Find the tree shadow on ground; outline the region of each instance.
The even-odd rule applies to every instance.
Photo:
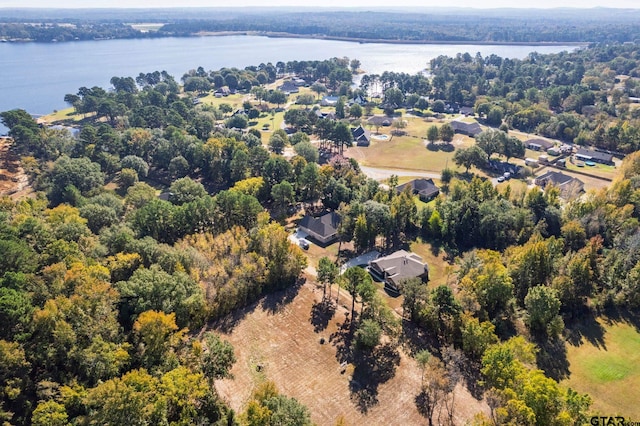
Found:
[[[219,330],[224,333],[231,333],[236,326],[246,317],[246,315],[254,310],[258,302],[250,305],[241,309],[237,309],[221,318],[215,320],[205,328],[211,329],[215,329]]]
[[[279,312],[287,305],[293,301],[297,295],[302,285],[306,282],[305,278],[301,277],[291,286],[283,290],[281,290],[268,294],[261,299],[261,307],[268,313],[273,315]]]
[[[341,364],[345,364],[353,362],[352,344],[353,340],[353,329],[350,322],[346,318],[337,331],[330,335],[329,340],[336,348],[336,358]]]
[[[378,401],[378,389],[379,385],[386,382],[395,376],[397,367],[400,363],[400,355],[396,347],[391,344],[385,344],[377,347],[370,351],[364,351],[356,350],[354,356],[354,371],[349,385],[351,393],[351,399],[361,413],[367,413],[371,407],[377,405]]]
[[[570,376],[569,363],[567,357],[566,345],[564,340],[558,338],[551,341],[538,342],[539,350],[536,355],[537,366],[542,369],[546,375],[557,381],[560,381]]]
[[[431,151],[437,152],[438,151],[449,152],[453,152],[455,149],[454,145],[450,143],[433,143],[429,142],[426,146],[427,149]]]
[[[604,335],[605,331],[603,326],[598,322],[595,313],[589,309],[583,312],[583,314],[573,320],[571,324],[567,326],[567,342],[574,346],[580,346],[586,341],[590,343],[598,348],[606,350],[606,346],[604,340]]]
[[[604,311],[606,317],[606,321],[609,323],[623,322],[632,326],[636,329],[636,331],[640,332],[640,313],[633,311],[623,307],[612,307]]]
[[[326,297],[321,302],[317,302],[313,304],[311,311],[310,322],[314,327],[314,332],[318,333],[326,329],[328,325],[330,320],[334,317],[336,311],[336,307],[334,303]]]
[[[402,331],[400,343],[411,356],[415,356],[419,351],[426,349],[433,354],[440,354],[441,345],[437,337],[428,333],[410,321],[403,319],[402,322]]]

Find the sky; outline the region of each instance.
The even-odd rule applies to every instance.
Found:
[[[320,2],[312,2],[308,0],[164,0],[60,0],[53,2],[49,0],[0,0],[0,7],[68,8],[136,8],[175,7],[219,7],[276,6],[305,7],[313,6],[318,7],[354,7],[361,8],[384,7],[388,9],[391,5],[395,7],[458,7],[485,8],[552,8],[563,7],[586,8],[601,7],[624,8],[640,9],[640,2],[636,0],[522,0],[456,0],[450,3],[439,0],[396,0],[392,2],[385,0],[324,0]]]

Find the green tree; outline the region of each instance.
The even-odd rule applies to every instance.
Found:
[[[274,134],[270,137],[269,142],[269,149],[273,152],[277,154],[283,154],[286,143],[286,141],[281,135],[277,134]]]
[[[287,181],[285,180],[272,186],[271,192],[271,196],[273,200],[275,209],[280,210],[285,208],[294,201],[295,194],[293,186]]]
[[[172,182],[169,188],[169,201],[176,205],[182,205],[186,203],[194,201],[208,194],[207,193],[204,187],[201,183],[195,181],[188,177],[183,177]]]
[[[487,155],[479,146],[475,145],[468,148],[464,148],[456,150],[453,158],[455,163],[465,167],[465,173],[468,173],[471,166],[475,166],[479,168],[484,167],[487,163]]]
[[[354,320],[353,320],[355,312],[355,303],[360,295],[360,301],[366,303],[372,297],[375,291],[375,287],[369,274],[362,268],[357,266],[348,268],[342,275],[342,284],[352,297],[351,322],[353,325]]]
[[[135,170],[127,168],[123,168],[120,172],[117,178],[117,182],[122,190],[127,190],[131,187],[136,183],[137,183],[139,179],[138,174]]]
[[[350,128],[348,124],[343,122],[338,122],[335,126],[331,135],[331,137],[339,153],[342,154],[343,152],[344,146],[350,147],[353,143],[353,135]]]
[[[323,300],[325,296],[327,284],[328,284],[330,289],[330,293],[329,298],[331,297],[331,288],[333,284],[337,281],[339,274],[339,269],[337,265],[327,257],[323,256],[319,261],[317,271],[318,276],[318,280],[323,284]]]
[[[426,136],[428,141],[433,144],[434,143],[439,139],[440,134],[437,126],[436,125],[432,125],[428,127]]]
[[[356,344],[360,347],[370,350],[379,344],[382,333],[382,330],[380,326],[375,320],[365,319],[360,322],[354,336],[355,338]]]
[[[189,325],[198,326],[203,321],[205,312],[204,296],[198,283],[186,274],[182,272],[176,272],[172,275],[167,273],[157,265],[151,265],[150,269],[144,268],[137,269],[128,281],[119,282],[117,286],[123,299],[123,307],[127,313],[134,316],[150,310],[161,311],[167,314],[173,313],[179,325],[184,326]]]
[[[513,136],[507,136],[503,143],[502,153],[506,158],[507,163],[510,158],[514,157],[518,158],[522,158],[525,154],[525,147],[522,141]]]
[[[294,146],[294,151],[299,155],[305,159],[309,163],[317,163],[319,158],[319,154],[318,150],[314,145],[309,142],[300,142]]]
[[[524,303],[527,310],[527,323],[533,333],[540,334],[550,337],[554,337],[563,329],[564,325],[559,315],[560,308],[561,304],[555,289],[545,286],[537,286],[530,288],[524,300]]]
[[[472,317],[468,315],[464,315],[461,329],[462,337],[462,347],[465,353],[475,359],[481,359],[485,351],[489,346],[498,342],[498,338],[495,334],[495,327],[491,322],[487,321],[480,322],[477,318]]]
[[[438,130],[439,139],[447,143],[449,143],[453,140],[454,134],[454,130],[450,123],[444,123]]]
[[[363,109],[359,104],[355,103],[350,107],[349,112],[349,116],[355,118],[361,118],[363,114]]]
[[[337,101],[335,107],[335,112],[337,119],[341,119],[345,118],[346,114],[345,109],[345,101],[344,97],[340,96]]]
[[[201,362],[202,370],[205,376],[212,384],[214,380],[231,377],[230,371],[232,366],[236,361],[233,347],[229,342],[221,340],[218,335],[213,332],[207,332],[204,336],[203,341],[205,345],[201,358]]]

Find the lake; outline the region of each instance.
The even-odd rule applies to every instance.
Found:
[[[424,69],[431,59],[438,56],[468,52],[473,55],[479,51],[484,57],[492,54],[512,58],[525,58],[529,52],[550,53],[576,49],[576,46],[551,46],[400,44],[361,43],[326,40],[275,38],[255,36],[225,36],[221,37],[204,37],[84,41],[46,44],[36,43],[0,43],[0,112],[20,107],[33,114],[48,114],[54,110],[68,107],[63,100],[66,93],[76,93],[81,86],[109,88],[111,77],[135,77],[141,72],[166,71],[178,80],[186,71],[202,66],[206,71],[229,67],[241,68],[262,63],[298,60],[320,60],[344,56],[361,61],[361,68],[370,73],[380,74],[385,71],[416,73]],[[0,134],[7,130],[0,124]]]

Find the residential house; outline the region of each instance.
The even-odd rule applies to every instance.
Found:
[[[365,129],[360,125],[356,128],[352,128],[352,133],[354,141],[357,146],[370,146],[371,135],[369,131]]]
[[[608,165],[614,165],[613,159],[613,155],[608,153],[599,151],[591,150],[583,148],[578,148],[575,158],[582,161],[590,161]]]
[[[584,183],[580,180],[571,176],[566,175],[561,172],[549,171],[535,179],[535,184],[544,188],[548,185],[555,185],[560,191],[561,196],[566,197],[577,194],[580,192],[584,191]]]
[[[537,138],[535,139],[530,139],[525,142],[525,146],[529,149],[537,151],[542,151],[546,152],[549,149],[554,147],[556,145],[551,141],[543,139]]]
[[[339,97],[337,96],[325,96],[321,101],[321,105],[324,106],[335,106],[337,103],[339,99]]]
[[[365,106],[367,104],[367,100],[363,97],[361,95],[357,95],[348,101],[348,105],[350,105],[357,104],[361,106]]]
[[[469,123],[457,120],[452,120],[450,123],[455,133],[463,134],[468,136],[473,137],[482,132],[482,128],[480,126],[477,122]]]
[[[387,256],[376,259],[369,262],[369,272],[376,278],[380,279],[385,283],[385,287],[395,292],[399,292],[399,286],[402,281],[412,278],[419,278],[424,282],[428,281],[428,268],[427,264],[423,262],[422,258],[417,254],[403,250],[399,250]]]
[[[228,86],[224,86],[215,90],[214,95],[216,97],[225,97],[230,95],[231,93],[230,88],[229,90]]]
[[[392,122],[393,122],[393,118],[386,116],[371,116],[367,121],[368,123],[373,125],[376,126],[384,126],[386,127],[391,126]]]
[[[336,212],[328,212],[321,216],[315,217],[308,215],[302,218],[298,225],[300,230],[307,233],[312,238],[322,244],[326,245],[331,243],[338,239],[338,228],[341,218]]]
[[[407,187],[411,188],[411,192],[415,195],[418,195],[421,201],[427,202],[438,196],[439,192],[439,188],[435,185],[432,179],[420,178],[422,179],[416,179],[396,187],[396,192],[399,193],[403,192]]]
[[[460,108],[460,113],[466,116],[472,116],[475,114],[474,109],[473,107],[463,106],[461,107]]]
[[[294,82],[290,80],[286,80],[282,85],[278,86],[278,90],[279,90],[287,94],[299,93],[299,86],[294,83]]]

